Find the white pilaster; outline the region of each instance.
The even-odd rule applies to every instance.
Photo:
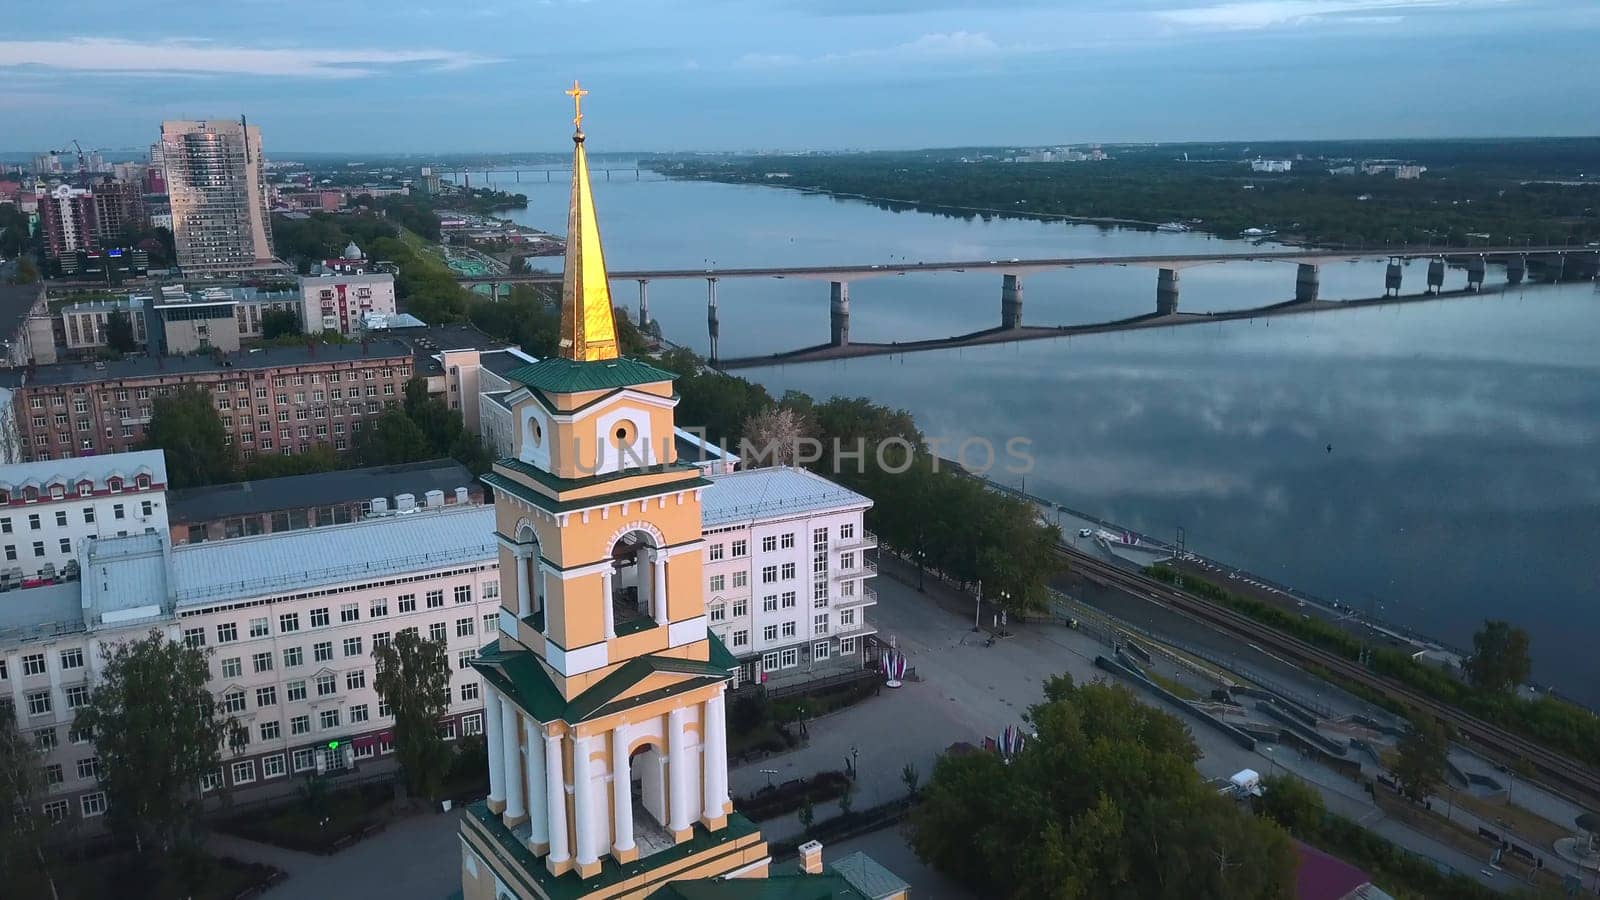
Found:
[[[594,865],[598,860],[598,852],[594,845],[593,835],[596,811],[593,797],[592,770],[590,761],[591,737],[580,737],[574,743],[574,802],[576,841],[576,861],[579,866]]]
[[[612,770],[614,853],[619,855],[634,849],[631,785],[627,741],[624,729],[618,726],[611,733],[611,744]]]
[[[514,563],[516,570],[516,580],[518,596],[518,618],[525,619],[532,614],[532,599],[529,580],[529,566],[531,561],[525,551],[520,547],[514,550]]]
[[[614,573],[608,565],[601,573],[602,583],[602,595],[604,630],[604,635],[606,639],[616,638],[614,617],[615,619],[613,592],[613,585]]]
[[[680,707],[671,710],[668,717],[669,769],[669,829],[676,833],[689,829],[689,799],[687,795],[689,754],[684,733],[685,709]]]
[[[546,814],[550,847],[549,858],[550,863],[564,863],[569,857],[568,828],[566,814],[566,798],[561,745],[561,736],[549,733],[545,736]]]
[[[549,843],[548,802],[547,797],[546,751],[539,738],[541,727],[533,718],[523,718],[524,730],[524,748],[528,789],[527,806],[530,822],[529,845],[541,849]]]
[[[703,816],[708,822],[725,814],[727,795],[727,774],[724,701],[724,695],[720,687],[718,693],[705,702],[702,713],[702,755],[704,763],[703,785],[704,791]]]
[[[502,715],[502,701],[497,689],[484,683],[485,708],[486,744],[488,759],[490,788],[488,800],[491,805],[498,806],[504,803],[505,797],[504,783],[503,740],[501,735]]]
[[[537,569],[537,578],[538,590],[536,610],[545,614],[545,628],[544,633],[547,637],[552,626],[549,613],[547,600],[548,594],[548,574],[542,561],[536,557],[533,562]]]
[[[667,603],[667,581],[666,577],[667,555],[662,551],[658,549],[652,552],[654,584],[652,594],[656,623],[661,626],[666,626],[669,622]]]
[[[504,783],[506,799],[504,818],[508,825],[515,824],[527,815],[523,802],[524,792],[524,779],[519,746],[520,730],[520,710],[510,701],[502,701],[502,723],[500,728],[503,744],[501,756],[504,767]]]

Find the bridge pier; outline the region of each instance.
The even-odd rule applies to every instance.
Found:
[[[1008,330],[1022,327],[1023,288],[1019,275],[1008,273],[1003,275],[1001,302],[1001,328]]]
[[[1467,281],[1468,289],[1475,292],[1480,291],[1485,277],[1486,263],[1482,256],[1469,258],[1467,265]]]
[[[490,283],[490,294],[492,302],[498,303],[500,299],[499,293],[500,289],[500,285],[498,282]]]
[[[1436,257],[1429,261],[1427,273],[1427,289],[1429,293],[1437,294],[1441,293],[1445,275],[1445,260],[1441,257]]]
[[[1320,274],[1319,265],[1303,263],[1298,265],[1295,294],[1295,301],[1300,302],[1310,302],[1318,299],[1320,284]]]
[[[834,347],[842,347],[849,345],[849,320],[850,314],[848,282],[834,281],[830,285],[830,345]]]
[[[1391,257],[1386,269],[1385,284],[1385,296],[1398,296],[1402,286],[1403,268],[1401,260],[1397,257]]]
[[[1156,309],[1158,314],[1171,315],[1177,313],[1179,301],[1179,275],[1177,269],[1167,268],[1161,268],[1158,273],[1158,281],[1156,295]]]
[[[1521,283],[1525,278],[1527,266],[1526,257],[1521,254],[1515,254],[1507,258],[1506,265],[1506,279],[1508,284],[1516,285]]]
[[[707,277],[708,293],[708,314],[709,356],[710,363],[715,366],[719,359],[719,324],[716,286],[718,279],[714,277]]]
[[[648,328],[650,318],[647,287],[648,279],[640,278],[638,282],[639,289],[638,312],[638,325],[642,330]]]

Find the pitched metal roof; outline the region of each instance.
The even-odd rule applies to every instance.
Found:
[[[858,850],[829,864],[827,868],[842,877],[861,893],[872,900],[879,900],[899,894],[909,889],[909,884],[865,853]]]
[[[578,361],[559,358],[548,358],[506,372],[503,377],[531,388],[551,393],[572,393],[619,388],[675,380],[676,374],[633,359],[619,358],[595,361]]]
[[[449,495],[458,487],[474,487],[476,479],[466,467],[453,459],[444,458],[410,463],[289,476],[245,482],[206,486],[174,491],[169,494],[169,519],[173,524],[195,523],[292,508],[329,505],[379,497],[391,498],[400,493],[413,493],[419,502],[429,490],[440,490]]]
[[[12,464],[0,468],[0,489],[13,490],[30,481],[41,488],[41,493],[47,493],[49,485],[59,483],[69,488],[82,480],[92,481],[97,489],[105,489],[107,480],[113,475],[122,477],[129,489],[138,474],[149,474],[153,486],[166,486],[167,476],[163,450],[145,450],[110,454]]]
[[[702,493],[702,527],[711,527],[825,510],[872,506],[871,499],[804,469],[785,467],[770,467],[710,476],[711,486]]]

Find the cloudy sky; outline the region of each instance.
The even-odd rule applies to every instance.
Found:
[[[11,18],[0,36],[0,151],[35,150],[80,140],[87,148],[148,145],[161,119],[247,116],[262,125],[270,154],[299,150],[380,151],[560,150],[570,108],[561,90],[578,76],[589,90],[586,127],[597,150],[865,148],[1088,141],[1586,134],[1599,133],[1600,0],[473,0],[449,3],[412,0],[150,0],[135,7],[109,0],[63,0],[44,15]]]

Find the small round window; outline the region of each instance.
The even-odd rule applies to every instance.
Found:
[[[543,437],[542,428],[539,422],[535,421],[531,421],[531,439],[534,446],[541,446]]]
[[[635,425],[627,420],[617,424],[614,428],[611,436],[614,443],[617,447],[630,446],[634,443],[637,432]]]

